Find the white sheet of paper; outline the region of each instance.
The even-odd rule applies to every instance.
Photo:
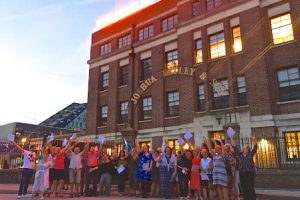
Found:
[[[147,163],[144,163],[142,166],[143,171],[150,171],[150,166],[149,165],[151,164]]]
[[[118,173],[121,174],[125,169],[126,168],[122,165],[120,165],[117,169]]]
[[[184,141],[180,135],[178,138],[178,144],[181,145],[185,142]]]
[[[227,135],[231,138],[236,134],[235,130],[233,128],[229,127],[227,130]]]
[[[13,134],[9,133],[7,137],[8,140],[12,142],[15,140],[15,136]]]
[[[186,132],[184,136],[184,138],[187,140],[189,140],[194,136],[190,133],[192,132]]]
[[[49,139],[50,142],[54,141],[54,134],[52,132]]]
[[[101,135],[99,137],[98,135],[98,140],[102,145],[104,143],[105,139],[105,137]]]
[[[68,144],[68,140],[65,138],[63,141],[62,145],[65,146]]]
[[[72,140],[76,140],[77,138],[77,134],[75,132],[71,137],[70,139]]]

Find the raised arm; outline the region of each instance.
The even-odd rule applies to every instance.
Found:
[[[255,143],[253,148],[251,152],[252,156],[254,156],[256,154],[258,146],[257,143],[257,141],[254,135],[252,138],[252,143]]]
[[[26,150],[20,146],[14,141],[11,142],[21,151],[24,152]]]
[[[210,154],[214,155],[215,153],[215,152],[211,147],[211,146],[206,137],[203,137],[204,141],[204,142],[206,145],[210,153]]]
[[[218,140],[220,141],[222,150],[222,154],[224,157],[224,151],[225,153],[224,146],[222,139]]]
[[[124,151],[125,151],[125,158],[128,158],[128,146],[126,144],[126,147]]]

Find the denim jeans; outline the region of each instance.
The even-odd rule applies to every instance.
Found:
[[[19,188],[18,195],[25,195],[27,194],[27,190],[31,179],[33,174],[33,169],[24,168],[23,167],[21,180]]]

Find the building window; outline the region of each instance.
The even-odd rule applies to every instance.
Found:
[[[102,90],[108,90],[109,84],[109,72],[107,71],[108,72],[103,72],[102,75]]]
[[[129,35],[131,34],[127,35],[123,37],[119,38],[119,48],[122,48],[130,45],[131,43],[131,35]]]
[[[105,126],[107,125],[108,111],[108,106],[101,106],[100,111],[101,112],[100,115],[100,126]]]
[[[203,55],[202,44],[202,40],[200,39],[201,40],[196,40],[196,44],[195,59],[195,63],[202,63],[203,61]]]
[[[101,53],[100,51],[101,56],[107,54],[111,52],[111,43],[108,43],[101,46]]]
[[[198,87],[198,111],[204,111],[205,109],[205,89],[204,84],[200,84]]]
[[[219,58],[225,56],[226,56],[226,50],[225,46],[224,33],[220,33],[210,36],[210,53],[211,59],[214,59]]]
[[[167,18],[162,21],[162,30],[163,32],[166,31],[173,29],[177,24],[178,23],[178,19],[177,15],[173,15],[173,16]]]
[[[149,59],[142,60],[142,68],[143,66],[142,73],[142,80],[146,80],[146,79],[151,77],[152,73],[152,62],[151,58],[147,58]]]
[[[168,117],[178,116],[179,114],[179,102],[180,104],[179,96],[179,92],[177,91],[173,92],[169,92],[168,95]]]
[[[171,139],[169,140],[168,141],[168,147],[169,147],[176,150],[176,152],[179,151],[179,144],[177,139]]]
[[[296,100],[300,99],[300,87],[299,68],[297,67],[293,67],[291,68],[280,70],[278,72],[279,92],[280,97],[280,101],[287,101]]]
[[[214,99],[213,103],[214,109],[219,109],[228,108],[229,106],[229,96],[228,85],[228,81],[226,80],[220,80],[222,81],[217,81],[217,82],[213,84],[213,91]]]
[[[154,25],[150,25],[150,26],[144,28],[140,30],[139,31],[139,41],[141,41],[151,37],[154,35],[153,26]]]
[[[120,67],[120,82],[119,86],[129,85],[128,84],[129,73],[128,70],[128,65]]]
[[[212,10],[219,7],[223,5],[223,0],[206,0],[206,5],[207,11]]]
[[[149,147],[151,147],[151,142],[149,141],[141,141],[143,142],[139,142],[139,145],[142,150],[143,148],[143,147],[147,145]]]
[[[240,27],[235,27],[233,28],[232,28],[233,44],[233,49],[235,53],[242,51],[242,43],[241,34]]]
[[[200,15],[200,2],[198,1],[196,2],[194,2],[192,6],[192,12],[193,16],[197,16]]]
[[[246,86],[245,77],[244,76],[241,76],[237,77],[237,82],[238,98],[238,106],[248,105],[247,104],[247,99],[246,90]]]
[[[178,54],[177,50],[175,50],[173,51],[167,52],[167,62],[166,69],[167,73],[171,73],[171,74],[179,72],[178,71]]]
[[[147,120],[152,118],[152,98],[150,97],[145,97],[147,98],[143,98],[143,103],[142,107],[143,113],[143,120]]]
[[[128,102],[121,102],[120,105],[120,111],[119,122],[122,123],[127,123],[128,121]]]
[[[288,159],[300,159],[300,131],[295,131],[297,132],[288,132],[284,133],[286,146],[287,156]]]
[[[271,19],[271,23],[273,39],[274,44],[278,44],[290,41],[295,39],[294,38],[293,29],[291,21],[291,16],[289,13]]]

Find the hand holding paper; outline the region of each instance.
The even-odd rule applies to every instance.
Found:
[[[13,142],[15,140],[15,136],[13,134],[9,133],[7,137],[7,139],[11,142]]]
[[[235,133],[236,133],[235,130],[230,127],[227,129],[227,134],[230,138],[234,137]]]
[[[77,134],[75,132],[71,137],[70,139],[72,140],[76,140],[77,138]]]
[[[190,133],[192,132],[190,132],[189,131],[185,133],[184,138],[188,141],[194,136]]]
[[[49,139],[49,143],[50,142],[54,141],[54,134],[52,132]]]
[[[65,138],[63,141],[62,145],[65,146],[68,144],[68,140]]]
[[[217,141],[221,141],[221,136],[220,135],[216,135],[215,140]]]
[[[184,141],[180,135],[178,138],[178,143],[179,145],[183,145],[184,143]]]
[[[98,135],[98,140],[102,145],[104,143],[105,139],[105,137],[101,135],[99,137]]]

